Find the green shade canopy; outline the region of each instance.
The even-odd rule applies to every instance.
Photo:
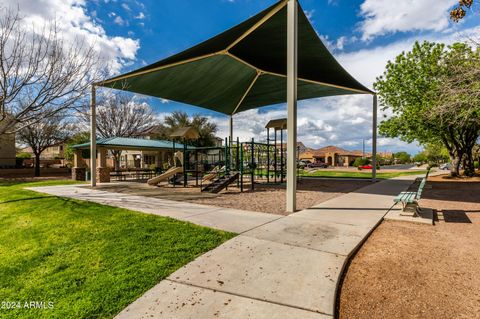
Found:
[[[286,75],[287,47],[287,0],[282,0],[248,20],[214,37],[187,50],[153,64],[99,83],[97,85],[134,92],[198,106],[229,115],[254,108],[286,102],[287,79]],[[322,42],[303,11],[299,9],[298,24],[298,100],[320,97],[350,94],[374,94],[357,81],[337,62]]]
[[[95,144],[99,147],[105,147],[111,149],[121,149],[142,150],[146,149],[151,150],[170,150],[174,148],[174,143],[170,141],[162,140],[156,140],[136,138],[113,137],[111,138],[98,139]],[[73,145],[72,148],[77,149],[89,149],[91,145],[88,143],[84,143],[82,144]],[[184,147],[183,144],[175,143],[175,149],[181,149]],[[187,145],[187,149],[195,149],[195,147]]]

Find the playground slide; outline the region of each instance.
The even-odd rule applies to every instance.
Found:
[[[176,174],[183,173],[183,168],[181,167],[175,167],[171,168],[164,173],[147,181],[148,184],[154,186],[161,182],[161,181],[168,180],[168,178]]]
[[[208,173],[210,174],[208,174],[203,177],[202,182],[210,181],[211,180],[217,177],[219,171],[221,171],[225,169],[225,167],[224,165],[221,169],[219,166],[217,166]]]

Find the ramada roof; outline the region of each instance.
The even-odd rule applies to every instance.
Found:
[[[97,139],[97,146],[101,146],[105,147],[114,148],[135,149],[139,150],[144,149],[173,149],[173,142],[164,140],[154,140],[148,139],[134,138],[112,137],[113,138]],[[73,148],[80,149],[87,149],[90,147],[90,143],[84,143],[82,144],[74,145]],[[175,143],[175,149],[183,149],[183,144],[179,143]],[[195,147],[187,145],[187,149],[195,149]]]

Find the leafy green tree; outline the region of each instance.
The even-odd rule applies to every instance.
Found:
[[[438,44],[427,42],[420,43],[416,42],[411,52],[404,52],[396,57],[395,61],[389,61],[384,74],[377,79],[374,87],[378,93],[384,111],[388,111],[393,115],[382,122],[379,127],[382,135],[389,137],[397,137],[408,142],[416,141],[423,145],[440,143],[444,145],[448,152],[453,164],[452,175],[458,175],[461,161],[467,157],[468,167],[473,166],[472,155],[472,145],[477,139],[480,134],[480,120],[478,89],[480,82],[480,71],[478,53],[464,44],[455,44],[446,48],[444,44]]]
[[[413,157],[413,161],[417,163],[424,163],[428,161],[427,155],[426,155],[424,151],[418,153]]]
[[[401,152],[398,152],[394,154],[395,156],[396,162],[402,164],[410,163],[411,161],[411,155],[404,151]]]
[[[74,154],[74,150],[72,146],[79,144],[87,143],[90,142],[90,133],[86,131],[84,132],[80,132],[72,136],[67,142],[66,146],[64,150],[64,158],[69,161],[73,160]],[[88,150],[83,150],[82,153],[82,157],[85,158],[90,158],[90,151]]]
[[[191,117],[185,112],[181,111],[175,111],[165,117],[164,122],[152,130],[152,137],[167,140],[171,140],[173,139],[169,136],[174,133],[177,129],[189,126],[193,127],[198,131],[200,138],[195,141],[195,145],[202,147],[215,146],[216,142],[216,138],[215,134],[218,130],[217,125],[211,122],[207,117],[196,114]],[[177,139],[178,143],[183,141]]]
[[[428,143],[424,148],[424,152],[423,152],[427,158],[428,162],[434,163],[437,164],[443,162],[445,162],[449,160],[449,155],[447,150],[442,144],[438,143]]]

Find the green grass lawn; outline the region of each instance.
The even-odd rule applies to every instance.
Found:
[[[337,171],[330,171],[320,170],[311,173],[303,172],[300,173],[300,176],[311,177],[327,177],[350,178],[363,178],[368,179],[372,178],[372,172],[370,171],[347,172]],[[426,174],[427,170],[414,170],[416,171],[394,172],[377,171],[377,178],[383,179],[387,179],[407,175],[415,175]]]
[[[31,183],[10,183],[0,182],[0,318],[111,318],[153,286],[183,265],[234,236],[234,234],[210,229],[171,219],[93,203],[62,198],[24,190],[22,187],[55,185],[66,181],[50,181]],[[22,307],[29,301],[53,303],[53,309],[6,309],[6,302],[20,302]]]

